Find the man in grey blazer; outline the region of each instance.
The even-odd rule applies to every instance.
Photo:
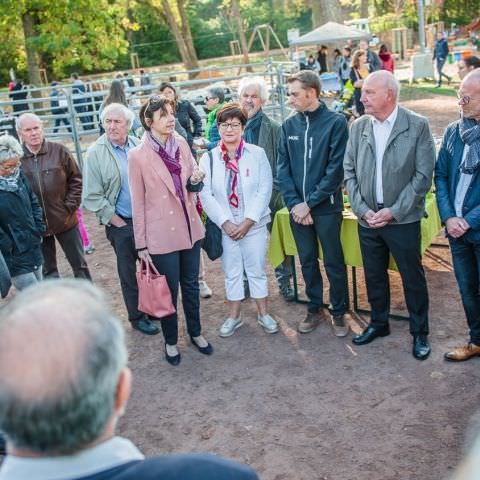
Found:
[[[248,121],[244,131],[244,138],[246,142],[259,146],[264,149],[272,169],[273,181],[272,195],[270,203],[270,208],[273,219],[277,211],[284,207],[283,201],[276,181],[278,144],[281,132],[281,125],[271,118],[263,111],[263,107],[268,98],[268,94],[267,87],[263,78],[259,77],[244,77],[240,82],[238,91],[240,103],[246,111],[248,115]],[[275,274],[280,292],[286,301],[291,301],[294,299],[294,293],[291,285],[292,273],[292,257],[287,256],[282,264],[275,269]]]
[[[420,360],[426,359],[430,353],[428,338],[428,293],[420,252],[421,237],[420,222],[425,213],[425,196],[432,184],[432,177],[435,164],[435,148],[427,119],[398,105],[399,84],[390,72],[379,71],[371,74],[366,80],[362,88],[362,100],[367,114],[356,121],[352,126],[344,160],[345,183],[353,210],[359,220],[359,235],[364,267],[368,298],[372,311],[370,324],[363,333],[353,338],[353,343],[357,345],[368,344],[376,338],[390,335],[389,324],[390,297],[388,271],[389,253],[393,255],[402,278],[406,302],[410,318],[410,332],[413,337],[413,356]]]

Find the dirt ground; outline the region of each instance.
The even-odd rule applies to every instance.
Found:
[[[426,362],[418,362],[411,356],[411,341],[407,322],[391,321],[392,335],[359,348],[351,344],[351,335],[344,339],[335,338],[326,322],[309,335],[297,335],[296,324],[305,314],[305,305],[284,303],[271,279],[270,309],[281,325],[281,331],[275,335],[266,335],[256,322],[253,303],[246,301],[243,306],[244,326],[232,337],[223,340],[216,334],[225,312],[223,277],[219,261],[207,263],[207,280],[214,292],[213,298],[202,301],[202,321],[205,335],[216,349],[212,357],[201,356],[188,342],[182,318],[179,346],[182,354],[182,364],[175,369],[165,362],[161,335],[149,337],[130,329],[126,323],[131,368],[134,374],[133,394],[126,414],[119,424],[119,433],[131,439],[148,455],[176,452],[207,451],[250,464],[264,480],[306,479],[373,480],[416,479],[434,480],[446,478],[461,458],[464,433],[470,417],[478,407],[479,359],[458,365],[445,363],[442,356],[447,349],[466,339],[466,324],[453,273],[448,249],[434,246],[428,251],[424,259],[431,301],[430,314],[432,355]],[[117,276],[113,251],[93,216],[86,213],[86,219],[96,250],[88,259],[95,282],[107,292],[116,313],[127,323]],[[448,123],[457,117],[455,98],[437,96],[407,102],[408,107],[430,118],[434,134],[439,137]],[[402,289],[397,274],[392,274],[392,305],[395,311],[405,313]],[[369,317],[362,317],[351,326],[356,332],[360,330]],[[361,302],[365,305],[363,278],[360,274]],[[61,271],[71,274],[63,261]]]

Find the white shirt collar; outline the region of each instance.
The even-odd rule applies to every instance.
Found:
[[[379,120],[372,116],[373,122],[374,124],[379,125],[384,125],[393,126],[396,120],[398,113],[398,106],[397,104],[395,108],[392,112],[383,122],[379,121]]]
[[[73,455],[43,458],[30,458],[7,455],[0,469],[0,480],[61,480],[79,478],[107,470],[131,461],[144,459],[144,456],[132,442],[120,437],[114,437],[96,446]]]

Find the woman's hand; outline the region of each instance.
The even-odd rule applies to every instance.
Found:
[[[230,238],[237,241],[245,237],[245,235],[249,232],[250,228],[254,225],[254,221],[248,218],[246,218],[241,224],[236,227]]]
[[[143,260],[148,263],[153,264],[153,261],[149,253],[147,248],[143,249],[138,251],[138,257],[141,259],[139,260]]]
[[[192,175],[190,176],[190,180],[191,184],[196,185],[203,181],[203,180],[205,176],[205,172],[201,170],[198,166],[195,166]]]
[[[227,220],[222,224],[222,228],[228,236],[232,238],[232,234],[233,234],[237,227],[237,225]]]

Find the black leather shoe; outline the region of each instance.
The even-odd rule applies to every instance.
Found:
[[[174,366],[180,365],[181,357],[180,353],[174,356],[169,356],[166,349],[166,345],[165,348],[165,357],[168,363]]]
[[[390,335],[390,330],[388,324],[387,326],[378,328],[379,327],[369,326],[359,335],[354,336],[351,342],[357,345],[362,345],[367,344],[371,342],[378,337],[384,337]]]
[[[138,320],[136,320],[131,322],[133,328],[140,331],[141,332],[148,335],[155,335],[159,333],[159,328],[152,323],[149,319],[145,318],[142,319]]]
[[[194,346],[196,347],[199,352],[205,355],[211,355],[213,352],[213,348],[211,344],[207,342],[209,344],[205,347],[201,347],[197,344],[192,336],[190,336],[191,341]]]
[[[412,353],[415,358],[419,360],[425,360],[429,356],[431,352],[431,348],[426,335],[417,335],[419,336],[414,336]]]

